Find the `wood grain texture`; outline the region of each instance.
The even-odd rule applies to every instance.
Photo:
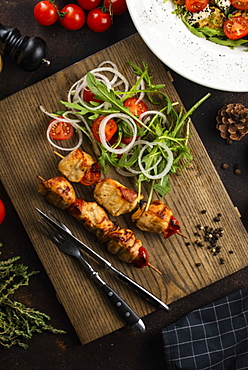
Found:
[[[182,231],[188,238],[189,246],[185,245],[185,239],[176,235],[165,241],[162,236],[140,232],[132,223],[129,215],[118,218],[118,224],[132,228],[149,252],[150,262],[163,272],[162,276],[148,268],[136,269],[119,261],[105,250],[105,246],[101,245],[73,219],[64,211],[59,210],[48,204],[37,192],[39,184],[37,174],[47,179],[59,175],[57,168],[59,159],[53,154],[51,146],[45,139],[45,135],[48,119],[40,110],[40,105],[50,112],[64,109],[59,100],[65,100],[68,88],[79,78],[104,60],[113,60],[127,78],[133,79],[127,60],[140,64],[145,60],[153,70],[154,83],[166,83],[165,91],[172,101],[180,101],[164,65],[151,53],[137,34],[76,64],[30,87],[19,92],[0,102],[1,128],[1,161],[0,172],[1,180],[5,187],[44,267],[82,343],[87,343],[120,328],[124,325],[99,290],[89,279],[76,261],[64,255],[51,243],[38,225],[36,207],[46,212],[50,210],[71,228],[75,235],[109,260],[118,268],[141,284],[168,304],[211,284],[247,266],[248,255],[247,244],[247,233],[192,123],[189,144],[195,159],[180,177],[176,175],[171,178],[172,191],[166,196],[165,201],[173,211],[174,215],[180,222]],[[222,249],[221,256],[227,261],[222,266],[219,262],[219,256],[214,256],[205,244],[201,249],[195,243],[196,224],[212,226],[223,226],[224,232],[221,242]],[[111,286],[112,285],[142,317],[154,311],[153,307],[116,279],[93,261],[88,259]],[[89,201],[93,200],[91,189],[75,184],[77,195]],[[129,179],[123,179],[112,169],[108,176],[120,181],[128,186],[132,186]],[[221,222],[216,225],[212,219],[221,211]],[[83,146],[84,151],[92,152],[85,140]],[[200,212],[204,209],[208,210],[205,215]],[[194,265],[201,261],[200,268]],[[234,254],[229,254],[229,250],[233,250]]]

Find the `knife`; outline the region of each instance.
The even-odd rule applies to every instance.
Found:
[[[115,268],[112,264],[81,241],[78,239],[70,232],[59,225],[47,215],[39,209],[35,208],[45,219],[65,236],[76,245],[83,250],[93,258],[97,261],[101,263],[106,268],[115,274],[119,279],[125,283],[137,293],[148,301],[156,307],[159,307],[167,311],[170,310],[168,306],[157,297],[149,291],[133,280],[119,270]]]
[[[61,233],[56,229],[42,216],[42,220],[47,224],[45,226],[39,219],[38,221],[47,231],[51,239],[58,247],[62,252],[68,255],[75,257],[80,263],[85,271],[89,274],[91,278],[103,291],[110,302],[124,320],[126,324],[132,327],[136,332],[144,333],[146,330],[145,324],[142,320],[136,313],[116,291],[110,286],[100,277],[98,273],[83,257],[81,253],[79,248],[70,240],[65,236],[61,235]]]

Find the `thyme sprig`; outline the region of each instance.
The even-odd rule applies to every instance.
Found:
[[[22,303],[14,300],[13,297],[14,294],[20,287],[29,285],[29,278],[39,272],[37,271],[28,272],[28,267],[16,262],[21,258],[18,256],[4,260],[0,260],[0,345],[6,348],[10,348],[14,345],[18,345],[24,349],[28,348],[28,344],[23,341],[24,340],[31,339],[34,333],[41,333],[44,331],[49,331],[56,334],[59,333],[66,333],[62,330],[55,329],[52,325],[48,325],[47,321],[51,319],[48,315],[32,308],[26,306]],[[0,242],[0,247],[3,245]]]

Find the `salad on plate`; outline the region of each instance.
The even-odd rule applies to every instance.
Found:
[[[183,22],[192,33],[199,37],[205,38],[212,42],[232,48],[239,46],[243,46],[245,51],[248,51],[248,0],[173,0],[176,7],[174,12]]]

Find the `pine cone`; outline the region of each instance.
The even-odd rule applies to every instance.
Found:
[[[225,139],[238,140],[245,136],[248,131],[248,109],[243,105],[239,103],[231,103],[221,108],[218,112],[216,119],[217,123],[216,127],[220,132],[221,137]]]

